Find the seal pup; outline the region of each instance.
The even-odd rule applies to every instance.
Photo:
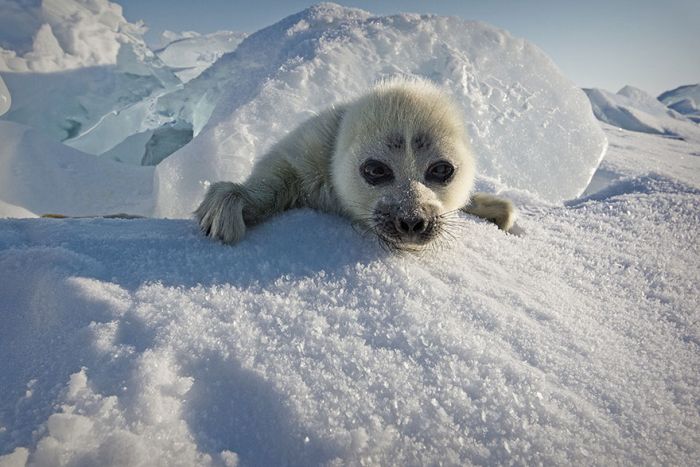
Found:
[[[194,214],[203,232],[230,245],[242,239],[247,227],[257,224],[284,210],[301,207],[308,207],[345,216],[376,234],[384,245],[397,250],[418,250],[443,233],[451,215],[459,210],[487,219],[507,232],[513,225],[515,210],[510,200],[483,193],[471,194],[474,182],[474,160],[460,113],[445,93],[427,80],[401,78],[380,83],[367,93],[348,103],[332,107],[306,121],[277,143],[255,165],[249,178],[243,183],[219,182],[212,185]]]

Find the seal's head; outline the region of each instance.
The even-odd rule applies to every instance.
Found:
[[[446,94],[430,83],[422,80],[392,80],[379,85],[367,95],[348,105],[341,123],[332,162],[333,183],[343,208],[352,218],[374,231],[385,244],[395,249],[418,249],[438,236],[443,231],[446,216],[467,204],[474,180],[474,163],[460,114]]]

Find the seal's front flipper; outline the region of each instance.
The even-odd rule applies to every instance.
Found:
[[[516,210],[512,202],[508,199],[484,193],[474,193],[471,198],[469,203],[461,209],[465,212],[483,218],[494,223],[501,229],[509,233],[513,227],[516,216]]]

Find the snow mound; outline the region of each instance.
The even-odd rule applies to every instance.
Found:
[[[0,121],[0,210],[0,217],[24,217],[52,213],[67,215],[95,215],[125,212],[132,214],[149,215],[152,210],[152,190],[153,168],[136,167],[96,158],[49,139],[37,130],[11,122]]]
[[[26,15],[33,11],[37,21],[44,21],[37,34],[33,51],[24,55],[27,66],[5,66],[3,76],[13,98],[13,108],[2,118],[39,129],[55,140],[61,141],[84,152],[97,155],[112,150],[130,136],[158,127],[168,122],[168,118],[156,115],[152,110],[158,96],[181,85],[179,80],[146,45],[141,35],[141,26],[127,23],[121,15],[121,6],[102,0],[90,2],[45,0],[34,10],[24,7]],[[116,151],[111,157],[126,159],[126,151]],[[61,53],[73,58],[63,60]]]
[[[696,123],[700,123],[700,84],[689,85],[681,86],[672,90],[663,93],[657,98],[670,108],[684,115]]]
[[[626,178],[600,195],[557,206],[538,201],[522,207],[521,223],[530,236],[505,235],[489,223],[460,215],[454,240],[427,255],[390,255],[340,218],[306,210],[290,211],[256,228],[235,248],[202,238],[194,222],[182,220],[17,220],[0,222],[0,451],[0,463],[26,465],[168,465],[531,465],[694,464],[700,444],[697,401],[700,396],[700,340],[696,304],[700,250],[700,189],[649,171],[658,158],[647,150],[649,140],[668,162],[690,158],[676,148],[698,151],[686,142],[610,129],[612,144],[606,160],[627,171]]]
[[[625,86],[616,94],[600,89],[584,89],[590,100],[594,113],[599,120],[628,130],[691,139],[695,141],[700,141],[700,128],[684,116],[640,89],[629,86]]]
[[[426,77],[449,91],[464,112],[481,173],[510,187],[528,190],[548,200],[557,201],[577,196],[583,191],[604,153],[606,141],[583,93],[564,77],[537,47],[489,25],[453,18],[411,15],[373,17],[367,12],[323,3],[289,17],[246,38],[233,53],[227,54],[182,90],[159,99],[160,113],[173,114],[192,124],[194,140],[157,167],[157,208],[160,215],[180,217],[190,213],[211,181],[245,179],[256,159],[271,145],[305,119],[336,102],[346,101],[365,91],[380,79],[398,75]]]
[[[0,218],[33,218],[38,216],[24,208],[8,203],[0,199]]]
[[[123,17],[121,5],[104,0],[42,0],[38,1],[20,2],[12,7],[11,2],[2,1],[3,17],[0,22],[0,71],[25,72],[52,72],[91,66],[116,64],[120,49],[125,43],[133,46],[141,55],[151,55],[141,38],[146,28],[140,23],[130,23]],[[31,40],[32,45],[29,49],[26,44]]]
[[[180,34],[176,34],[166,30],[163,34],[163,39],[169,39],[168,43],[154,53],[168,66],[173,69],[180,80],[185,83],[197,77],[223,55],[234,50],[247,35],[243,33],[223,31],[203,35],[190,31]]]

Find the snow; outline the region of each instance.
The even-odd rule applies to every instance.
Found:
[[[190,81],[182,90],[169,94],[158,101],[163,113],[177,114],[179,119],[192,123],[194,140],[160,164],[156,170],[156,213],[170,217],[181,217],[193,210],[209,183],[221,180],[244,180],[255,160],[273,143],[304,120],[332,104],[352,99],[381,79],[397,75],[425,76],[450,91],[464,113],[481,173],[501,185],[526,190],[554,202],[578,196],[587,185],[607,145],[583,93],[558,71],[555,65],[534,45],[486,24],[436,16],[401,15],[375,18],[367,12],[323,3],[285,19],[246,38],[233,53],[224,56],[198,78]]]
[[[4,82],[0,75],[0,117],[4,114],[10,109],[11,105],[11,95]]]
[[[153,193],[153,198],[142,202],[153,206],[152,216],[187,219],[211,181],[244,179],[254,163],[274,142],[319,110],[362,94],[380,79],[398,75],[416,75],[429,78],[452,94],[464,114],[478,161],[481,185],[497,190],[521,190],[556,203],[577,196],[585,189],[607,145],[584,95],[534,46],[486,24],[432,16],[404,15],[377,18],[364,11],[324,3],[287,18],[246,38],[234,51],[223,56],[200,76],[182,85],[158,57],[137,53],[141,39],[121,49],[115,66],[83,68],[56,73],[4,73],[14,101],[6,119],[37,128],[51,137],[83,152],[126,163],[158,165],[154,177],[141,191]],[[177,40],[165,48],[179,44],[194,51],[191,40],[216,48],[217,39],[196,36]],[[75,212],[75,206],[56,206],[60,212]],[[118,211],[127,211],[133,203],[116,206]],[[133,178],[125,167],[126,180]]]
[[[234,50],[247,34],[229,31],[221,31],[203,35],[190,31],[179,34],[167,30],[163,34],[163,41],[167,42],[155,54],[168,66],[178,70],[174,72],[183,83],[190,81],[198,76],[223,55]]]
[[[700,123],[700,83],[697,84],[681,86],[675,89],[667,91],[658,96],[658,100],[661,101],[669,107],[682,114],[696,123]]]
[[[11,218],[31,218],[38,216],[24,208],[8,203],[4,201],[0,200],[0,217]]]
[[[139,47],[121,47],[116,63],[58,72],[2,73],[13,96],[8,119],[33,118],[36,128],[0,119],[0,218],[0,230],[0,466],[105,465],[530,465],[695,465],[700,449],[700,323],[696,304],[700,295],[700,143],[691,120],[629,86],[616,95],[594,90],[605,116],[616,106],[648,132],[632,132],[594,120],[588,101],[536,47],[490,26],[452,18],[406,15],[376,18],[363,11],[323,3],[250,36],[197,77],[182,85],[157,57],[139,53]],[[379,79],[399,74],[426,76],[452,93],[464,112],[480,163],[479,187],[502,191],[519,206],[519,235],[506,235],[488,222],[457,213],[447,237],[423,253],[390,254],[343,218],[309,210],[292,210],[250,229],[244,241],[232,248],[203,237],[189,214],[209,180],[241,179],[264,150],[303,119],[331,103],[349,99]],[[48,32],[66,53],[65,28],[89,23],[120,25],[121,12],[100,0],[47,2],[18,9],[0,0],[0,44],[13,43],[18,57],[59,53]],[[170,216],[188,219],[36,219],[38,214],[97,215],[119,213]],[[134,165],[167,157],[168,143],[183,147],[154,168]],[[679,87],[670,106],[693,98]],[[205,36],[168,34],[172,44]],[[60,142],[75,146],[103,150],[99,158]],[[50,5],[57,22],[44,21]]]
[[[0,34],[0,72],[53,72],[100,65],[113,65],[117,63],[118,54],[123,44],[135,44],[141,53],[149,53],[141,37],[145,30],[142,24],[128,23],[123,16],[121,6],[106,0],[47,0],[13,3],[12,1],[2,0],[0,4],[4,19],[0,23],[5,32]],[[31,49],[25,46],[31,41]]]
[[[177,32],[168,30],[164,30],[161,34],[160,41],[158,47],[160,49],[164,48],[171,43],[183,39],[187,39],[194,38],[203,36],[199,32],[195,31],[185,31]]]
[[[111,149],[133,134],[157,127],[170,120],[166,117],[155,115],[152,109],[158,96],[179,85],[177,78],[172,73],[153,61],[140,62],[127,47],[120,55],[120,63],[114,66],[84,68],[57,73],[4,73],[3,77],[12,94],[13,108],[2,118],[39,129],[53,139],[64,143],[88,153],[98,155]]]
[[[699,240],[700,163],[697,144],[606,127],[611,146],[600,170],[611,176],[598,192],[559,206],[525,196],[518,200],[525,236],[506,235],[487,223],[462,215],[451,242],[422,255],[391,255],[356,231],[344,219],[307,210],[289,212],[253,229],[240,245],[230,248],[202,237],[191,220],[26,219],[0,221],[0,353],[0,453],[8,455],[0,463],[122,465],[439,464],[693,464],[700,446],[700,419],[695,405],[700,393],[700,330],[697,319]]]
[[[602,121],[622,128],[634,131],[678,137],[700,142],[700,127],[692,121],[642,90],[629,86],[624,86],[616,95],[602,89],[585,89],[597,118]]]
[[[169,120],[155,114],[152,109],[158,96],[181,85],[179,80],[143,42],[143,25],[128,23],[122,16],[120,6],[105,0],[84,1],[76,0],[42,0],[36,8],[24,7],[22,12],[38,25],[33,40],[32,50],[19,57],[17,50],[21,50],[21,37],[14,37],[14,43],[5,46],[15,49],[0,50],[0,70],[13,98],[13,107],[3,118],[39,129],[55,140],[63,142],[84,152],[97,155],[110,151],[133,134],[157,128]],[[111,155],[125,160],[129,158],[121,151],[112,151]],[[10,55],[18,56],[4,60]]]
[[[0,121],[0,202],[0,217],[15,217],[25,213],[37,215],[52,213],[68,215],[95,215],[122,212],[146,215],[152,211],[151,205],[153,170],[147,167],[136,167],[96,158],[51,140],[38,131],[12,122]]]
[[[615,151],[615,157],[606,157],[601,164],[585,192],[584,196],[592,194],[605,187],[635,183],[639,173],[645,173],[654,179],[658,176],[664,179],[675,180],[689,186],[700,187],[700,151],[698,151],[698,142],[666,137],[662,138],[649,134],[627,132],[604,124],[611,148]]]

